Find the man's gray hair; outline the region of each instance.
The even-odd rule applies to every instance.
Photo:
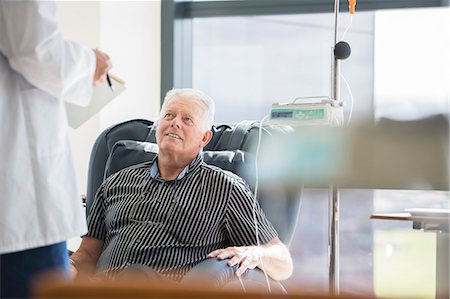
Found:
[[[205,111],[201,124],[201,129],[204,131],[210,130],[214,122],[215,104],[211,97],[199,90],[190,88],[184,88],[182,89],[173,89],[167,92],[162,106],[159,118],[160,119],[163,117],[169,103],[179,97],[186,98],[192,101],[198,102],[203,107]]]

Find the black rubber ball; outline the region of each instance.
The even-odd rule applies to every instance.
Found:
[[[351,49],[349,44],[348,43],[344,41],[339,41],[335,46],[334,50],[334,54],[336,58],[341,60],[349,57],[351,53]]]

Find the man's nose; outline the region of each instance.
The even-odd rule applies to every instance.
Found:
[[[172,120],[171,127],[181,128],[180,127],[178,118],[175,118]]]

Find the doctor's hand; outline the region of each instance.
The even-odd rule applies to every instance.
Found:
[[[96,68],[93,80],[93,85],[98,85],[105,81],[108,71],[112,68],[112,64],[109,56],[105,53],[97,49],[92,50],[94,51],[96,58]]]
[[[258,266],[260,266],[262,256],[262,252],[259,247],[255,246],[242,246],[240,247],[228,247],[224,249],[219,249],[212,252],[208,254],[208,258],[216,258],[220,260],[229,259],[228,264],[230,267],[238,264],[239,266],[236,272],[236,276],[241,276],[248,269],[253,269]]]

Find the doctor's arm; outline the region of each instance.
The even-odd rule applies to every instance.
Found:
[[[57,25],[55,3],[51,1],[0,1],[0,51],[6,56],[11,67],[25,78],[29,83],[55,97],[64,99],[70,102],[83,105],[88,103],[92,94],[93,83],[97,83],[105,77],[107,71],[112,67],[108,55],[99,51],[94,51],[77,43],[64,39]]]
[[[84,236],[80,245],[77,251],[72,254],[70,258],[71,267],[71,271],[74,279],[79,274],[87,275],[91,275],[95,273],[96,266],[99,258],[102,252],[104,241],[88,236]]]

